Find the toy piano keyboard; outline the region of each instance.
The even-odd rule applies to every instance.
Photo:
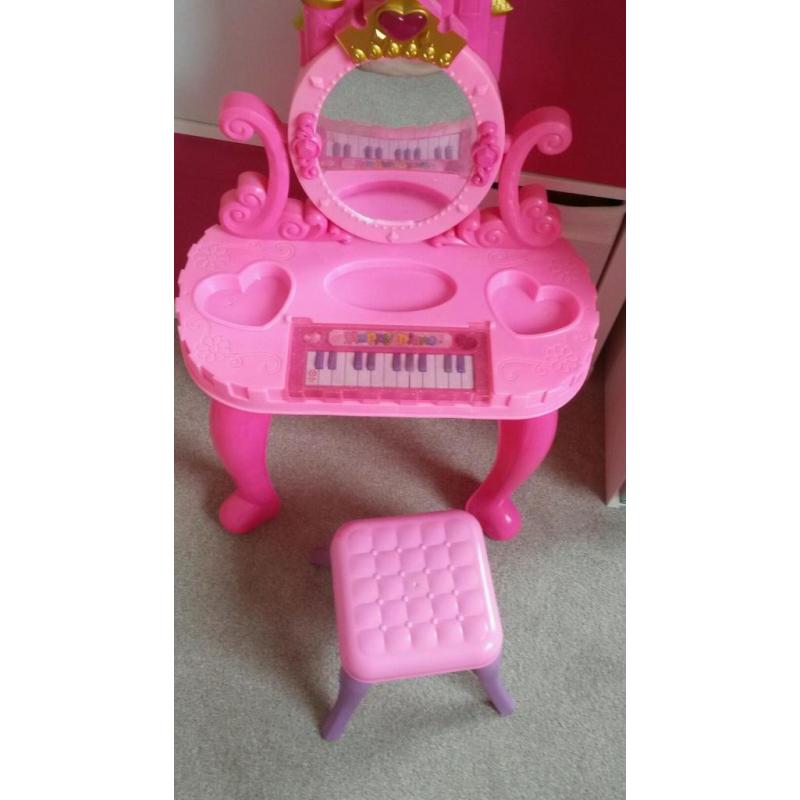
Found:
[[[403,328],[359,329],[322,326],[302,322],[294,326],[289,393],[293,397],[316,397],[333,400],[346,398],[395,399],[405,402],[464,400],[471,403],[489,402],[488,339],[486,330],[439,329],[433,330]]]
[[[434,247],[427,243],[403,246],[402,253],[389,254],[385,245],[360,241],[336,247],[308,242],[245,241],[214,226],[193,249],[182,277],[178,310],[183,351],[190,373],[208,395],[251,412],[436,417],[524,418],[560,407],[579,389],[589,368],[597,322],[593,286],[582,261],[564,240],[536,250]]]

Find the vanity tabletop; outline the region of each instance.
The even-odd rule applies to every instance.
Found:
[[[191,376],[207,395],[230,406],[261,413],[519,419],[536,417],[557,410],[577,393],[589,372],[598,321],[595,290],[583,261],[563,238],[544,248],[515,249],[422,243],[395,245],[357,240],[349,242],[245,239],[213,226],[191,250],[179,280],[180,294],[176,304],[182,353]]]

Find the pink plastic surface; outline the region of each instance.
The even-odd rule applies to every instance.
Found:
[[[342,666],[356,680],[369,683],[481,668],[496,660],[501,653],[503,636],[483,534],[477,521],[464,511],[447,511],[421,515],[363,520],[348,523],[338,530],[331,545],[331,563]]]
[[[543,231],[536,218],[532,225],[529,215],[525,213],[525,193],[519,189],[521,172],[526,158],[535,147],[549,156],[564,152],[572,142],[571,122],[569,116],[564,110],[554,107],[543,107],[530,112],[516,125],[510,137],[511,145],[502,165],[499,186],[500,214],[512,235],[521,245],[535,247],[543,244],[542,233],[548,234],[547,228]]]
[[[236,490],[226,498],[219,510],[219,519],[224,528],[231,533],[240,534],[249,532],[262,523],[274,517],[280,510],[281,502],[271,482],[265,466],[265,453],[267,448],[271,419],[270,415],[252,414],[217,403],[211,402],[209,424],[212,441],[219,457],[228,472],[236,481]]]
[[[268,413],[520,419],[544,415],[562,406],[578,391],[588,373],[598,321],[594,288],[584,263],[563,239],[544,249],[497,249],[474,247],[437,248],[425,243],[393,248],[370,242],[269,241],[242,239],[213,227],[193,249],[181,277],[177,309],[182,350],[189,372],[204,392],[218,401],[245,410]],[[455,395],[432,400],[376,398],[371,391],[351,392],[349,397],[292,397],[288,389],[292,357],[292,331],[301,322],[380,332],[400,328],[436,330],[483,328],[488,330],[488,398],[477,405]]]
[[[223,228],[234,234],[242,236],[266,237],[275,225],[287,202],[289,189],[289,163],[285,145],[285,127],[271,108],[254,95],[242,92],[232,92],[224,98],[220,114],[220,130],[234,141],[246,142],[256,135],[260,138],[264,147],[269,167],[269,185],[258,173],[246,172],[241,175],[236,189],[226,192],[221,199],[219,219]]]
[[[552,413],[526,420],[506,420],[499,423],[497,454],[490,473],[466,503],[466,510],[477,517],[486,535],[497,540],[505,540],[515,537],[521,526],[520,515],[512,499],[513,492],[537,469],[546,456],[553,442],[557,427],[557,411]]]

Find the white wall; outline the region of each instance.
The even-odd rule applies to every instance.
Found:
[[[175,119],[208,124],[215,126],[220,103],[225,94],[234,90],[250,91],[264,99],[285,120],[287,116],[294,82],[299,65],[299,43],[293,22],[300,10],[300,0],[175,0]],[[146,43],[142,44],[146,55]]]

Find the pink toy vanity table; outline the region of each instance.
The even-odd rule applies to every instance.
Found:
[[[496,82],[509,3],[494,0],[304,0],[300,33],[303,63],[286,126],[255,96],[235,91],[223,100],[219,126],[233,141],[261,138],[268,162],[268,177],[248,171],[221,200],[219,221],[193,247],[181,276],[177,308],[181,346],[188,372],[211,400],[211,432],[215,447],[236,488],[219,509],[222,526],[234,533],[247,533],[279,512],[280,501],[264,465],[272,414],[475,418],[499,420],[499,448],[491,473],[465,505],[492,538],[514,537],[521,524],[510,495],[542,462],[555,436],[557,411],[577,393],[588,373],[598,323],[594,287],[583,262],[561,236],[558,216],[539,186],[518,187],[522,165],[533,148],[550,155],[565,151],[572,139],[568,115],[558,108],[538,108],[507,133]],[[306,197],[289,198],[290,161]],[[495,182],[499,189],[499,208],[480,207]]]

